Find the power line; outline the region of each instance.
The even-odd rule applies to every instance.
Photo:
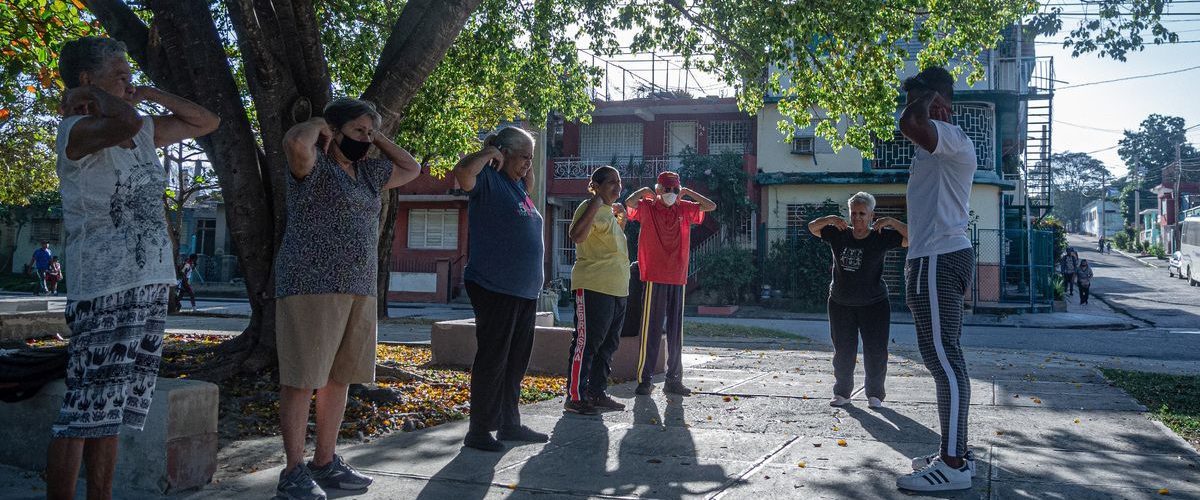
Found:
[[[1200,69],[1200,66],[1194,66],[1186,68],[1163,72],[1125,77],[1114,79],[1070,85],[1059,87],[1054,90],[1062,90],[1080,87],[1131,80],[1162,76]]]
[[[1067,122],[1059,120],[1054,120],[1054,122],[1065,125],[1079,128],[1084,129],[1102,132],[1115,133],[1123,134],[1126,131],[1122,130],[1108,129],[1094,127]]]

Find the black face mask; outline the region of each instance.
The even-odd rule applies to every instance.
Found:
[[[348,136],[344,135],[342,140],[337,145],[346,158],[353,162],[361,159],[365,157],[372,143],[355,140]]]

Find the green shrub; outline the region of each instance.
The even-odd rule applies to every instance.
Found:
[[[703,281],[706,287],[714,287],[725,304],[741,304],[745,296],[751,292],[751,287],[756,280],[757,271],[752,250],[733,247],[725,247],[706,254],[700,257],[698,263],[700,269],[697,274]]]
[[[1158,259],[1166,259],[1166,251],[1162,246],[1158,244],[1150,245],[1149,253]]]
[[[1116,248],[1127,251],[1131,250],[1130,245],[1130,238],[1126,232],[1117,232],[1112,237],[1112,243]]]

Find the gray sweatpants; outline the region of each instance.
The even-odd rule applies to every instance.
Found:
[[[974,251],[970,248],[943,254],[907,260],[905,269],[907,289],[906,301],[913,315],[921,355],[935,382],[941,433],[941,453],[953,457],[963,457],[967,450],[968,413],[970,401],[970,383],[960,345],[964,296],[973,275],[975,264]]]

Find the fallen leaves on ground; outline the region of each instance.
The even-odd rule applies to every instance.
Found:
[[[464,418],[469,414],[470,371],[432,365],[432,356],[428,346],[386,345],[377,346],[377,361],[380,365],[406,372],[425,380],[402,380],[380,377],[375,384],[352,386],[340,435],[345,438],[364,438],[383,435],[391,432],[417,430]],[[236,376],[220,383],[221,397],[220,419],[222,437],[237,439],[279,434],[278,378],[275,369],[260,373]],[[164,344],[164,360],[179,363],[201,363],[213,354],[195,352],[200,349],[217,345],[228,337],[197,335],[167,335]],[[562,394],[565,386],[565,377],[527,374],[522,383],[521,403],[549,400]]]

